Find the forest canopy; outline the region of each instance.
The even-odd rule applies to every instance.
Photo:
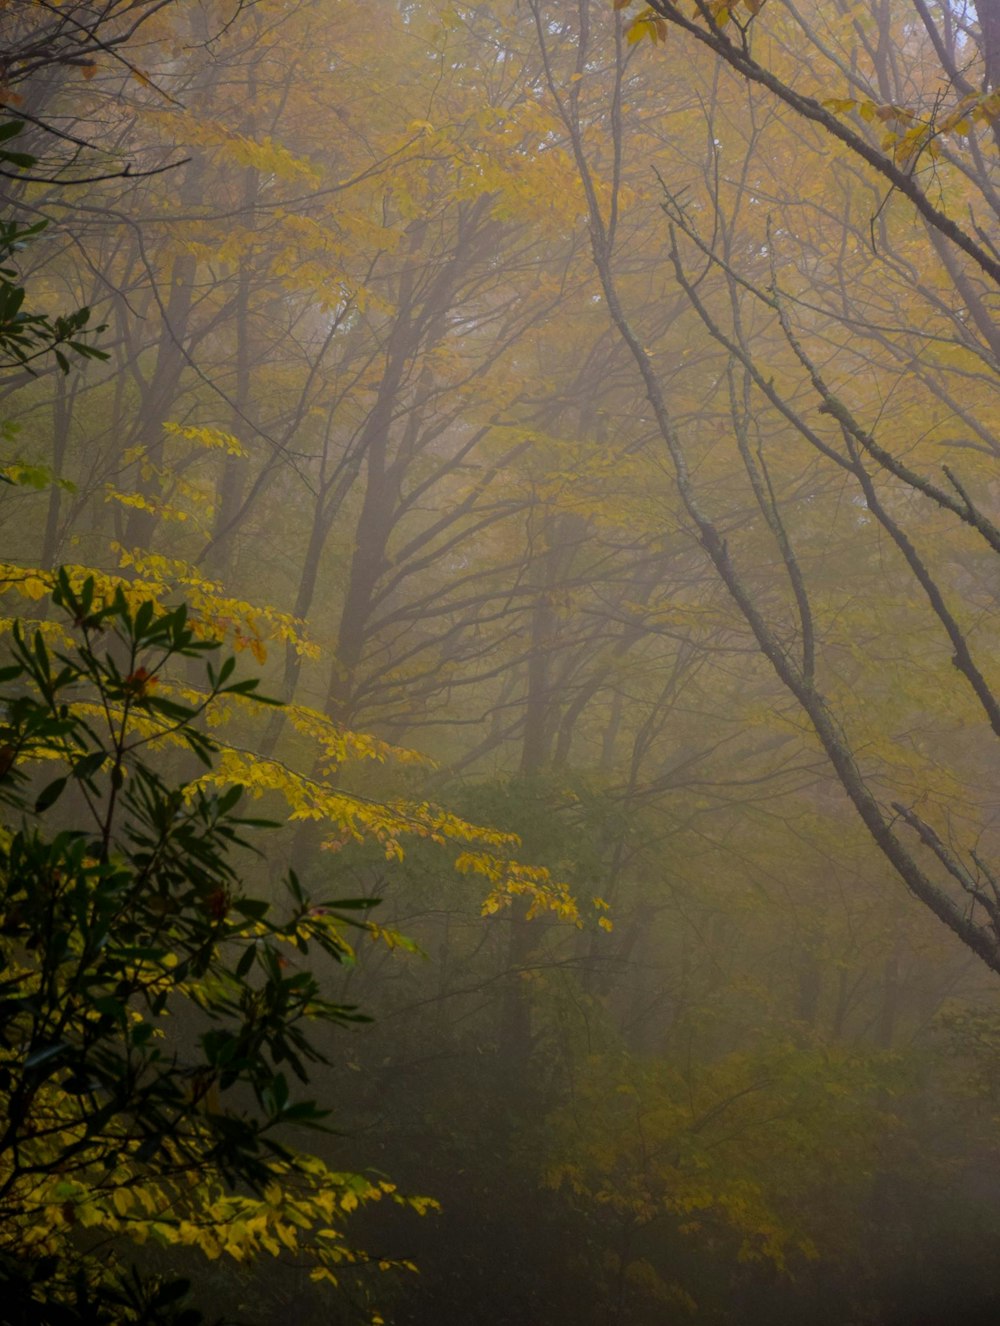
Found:
[[[0,401],[4,712],[0,748],[0,1201],[5,1213],[0,1272],[30,1321],[353,1322],[891,1324],[995,1318],[1000,1226],[1000,838],[997,821],[1000,273],[1000,12],[990,3],[759,0],[499,0],[481,5],[303,0],[30,0],[0,8]]]

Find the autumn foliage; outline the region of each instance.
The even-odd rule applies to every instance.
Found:
[[[96,806],[145,821],[169,801],[181,817],[166,907],[141,922],[207,964],[199,981],[143,957],[74,1006],[72,1047],[25,1066],[58,1042],[16,1015],[10,1052],[57,1123],[37,1146],[44,1168],[10,1187],[11,1254],[67,1259],[58,1302],[71,1306],[75,1281],[141,1305],[184,1278],[199,1309],[270,1320],[423,1323],[897,1323],[994,1307],[1000,1207],[986,1176],[996,1162],[1000,858],[994,773],[1000,717],[996,583],[1000,28],[990,6],[898,0],[796,5],[780,0],[528,0],[515,4],[67,0],[0,8],[10,34],[0,76],[3,626],[11,668],[0,786],[11,791],[4,878],[58,873],[31,905],[131,887],[139,839],[89,826]],[[308,1028],[310,1088],[333,1131],[300,1136],[294,1083],[272,1041],[249,1042],[231,1083],[201,1018],[287,988],[290,1011],[338,1010]],[[110,1111],[112,1070],[88,1095],[91,1026],[105,1047],[182,1072],[147,1156],[137,1114]],[[39,952],[19,893],[7,956],[18,981],[38,980]],[[83,1148],[78,1176],[58,1159],[95,1118],[120,1170]],[[143,1048],[127,1048],[162,981],[172,989]],[[139,1277],[103,1279],[88,1252],[97,1239]],[[251,1133],[216,1137],[226,1096]],[[187,1139],[197,1179],[161,1173]],[[430,1194],[441,1212],[422,1221],[398,1193]],[[281,822],[263,846],[241,815]],[[120,725],[140,744],[114,754]],[[344,1026],[348,1005],[375,1019]]]

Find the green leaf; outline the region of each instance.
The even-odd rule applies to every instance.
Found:
[[[73,763],[72,777],[78,780],[87,781],[100,770],[107,757],[106,751],[98,750]]]
[[[54,780],[43,789],[36,800],[34,808],[36,813],[40,813],[50,808],[57,801],[64,791],[69,778],[64,776]]]
[[[270,908],[270,904],[263,900],[246,898],[242,898],[234,901],[231,908],[248,919],[257,921],[263,920]]]

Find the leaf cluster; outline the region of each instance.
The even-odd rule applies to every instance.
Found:
[[[203,710],[221,695],[259,698],[256,679],[235,679],[235,660],[209,661],[218,645],[195,637],[184,606],[162,611],[145,602],[133,610],[120,590],[102,601],[89,580],[77,591],[61,570],[52,599],[65,618],[67,647],[48,646],[42,631],[13,630],[9,664],[0,670],[0,788],[8,822],[0,835],[0,1209],[4,1227],[0,1252],[19,1257],[34,1211],[51,1206],[56,1188],[67,1193],[65,1204],[104,1202],[121,1213],[146,1181],[229,1183],[257,1193],[296,1169],[296,1158],[276,1134],[281,1125],[322,1127],[326,1111],[295,1094],[294,1081],[307,1082],[309,1065],[325,1061],[311,1027],[360,1019],[357,1010],[323,999],[318,976],[302,962],[316,951],[335,963],[351,955],[343,930],[372,900],[312,900],[293,873],[285,880],[283,908],[247,892],[233,855],[270,824],[239,814],[242,787],[213,790],[165,774],[162,741],[169,737],[210,766],[216,746],[197,724]],[[179,659],[205,668],[204,700],[184,704],[166,694],[166,674]],[[59,773],[39,786],[37,765],[56,765]],[[49,1277],[29,1282],[32,1296],[48,1294]]]
[[[32,361],[51,353],[64,375],[70,371],[70,362],[65,351],[70,350],[83,359],[107,360],[109,354],[81,339],[87,332],[101,333],[106,327],[88,328],[91,310],[84,305],[71,313],[53,316],[25,310],[26,293],[15,266],[10,265],[16,253],[45,229],[45,220],[26,225],[13,221],[0,221],[0,366],[29,368]],[[12,150],[9,145],[22,131],[24,122],[14,119],[0,125],[0,173],[17,175],[29,170],[37,161],[31,154]]]

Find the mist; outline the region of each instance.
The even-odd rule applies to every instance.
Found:
[[[989,4],[610,1],[28,0],[0,7],[0,504],[3,641],[0,696],[0,1294],[10,1321],[419,1326],[926,1326],[1000,1320],[1000,810],[995,749],[1000,732],[1000,323],[1000,25]]]

